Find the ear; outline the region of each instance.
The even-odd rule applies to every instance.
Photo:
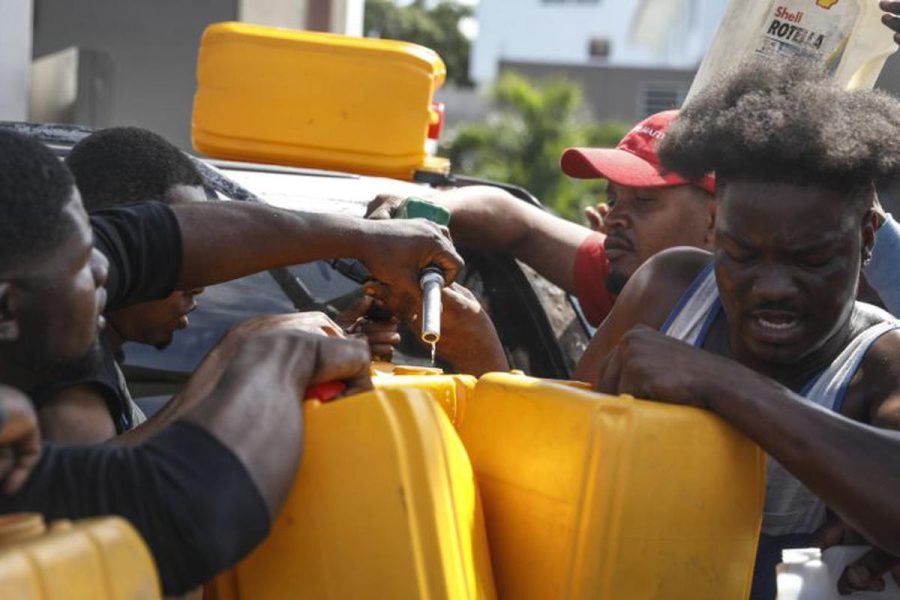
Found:
[[[864,267],[870,262],[875,244],[876,232],[879,225],[879,218],[875,210],[871,209],[867,211],[862,220],[861,227],[861,235],[862,239],[861,252],[862,263]]]
[[[19,339],[20,331],[17,309],[16,295],[12,284],[5,282],[0,282],[0,343],[5,342],[14,342]]]
[[[707,202],[707,212],[708,218],[705,239],[705,245],[707,250],[712,250],[714,241],[715,225],[717,207],[717,203],[714,198]]]

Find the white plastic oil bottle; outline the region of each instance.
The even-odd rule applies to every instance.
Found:
[[[787,56],[806,61],[814,68],[825,68],[838,83],[847,89],[868,88],[873,87],[888,56],[897,50],[892,31],[882,24],[878,0],[732,0],[688,93],[686,102],[722,72],[753,56],[766,57]]]

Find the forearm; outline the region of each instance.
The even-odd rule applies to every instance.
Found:
[[[362,219],[336,215],[292,212],[261,204],[227,202],[214,205],[215,209],[205,204],[173,206],[182,233],[183,257],[179,289],[191,289],[230,280],[272,268],[331,258],[365,258],[365,239],[373,227],[372,223]]]
[[[586,227],[567,221],[526,203],[499,189],[488,187],[461,188],[432,198],[450,210],[451,216],[449,227],[455,242],[461,246],[483,251],[508,253],[529,265],[550,281],[569,292],[574,293],[574,271],[577,252],[581,244],[592,232]]]
[[[217,385],[227,365],[227,360],[233,353],[235,340],[232,335],[227,337],[209,353],[181,391],[145,422],[132,429],[112,438],[111,443],[126,446],[135,446],[145,442],[185,415],[209,396]]]
[[[449,227],[455,242],[461,246],[487,252],[498,252],[513,253],[519,250],[528,234],[530,224],[533,219],[532,211],[541,212],[499,189],[485,186],[473,186],[444,192],[429,199],[449,209],[451,216]]]
[[[870,426],[848,419],[805,400],[770,379],[748,372],[738,381],[715,380],[715,390],[703,398],[714,411],[753,440],[808,487],[845,521],[876,545],[894,554],[900,553],[900,514],[896,501],[900,494],[900,474],[895,466],[900,463],[900,433]]]

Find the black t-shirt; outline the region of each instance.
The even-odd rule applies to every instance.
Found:
[[[135,425],[132,406],[131,396],[114,354],[105,336],[100,334],[100,352],[99,361],[95,369],[78,377],[57,380],[32,390],[30,398],[39,411],[61,391],[77,386],[87,386],[94,390],[104,399],[118,434],[132,429]]]
[[[181,271],[182,249],[181,231],[176,216],[169,206],[155,201],[111,208],[92,213],[90,219],[94,234],[94,246],[109,259],[109,273],[106,285],[107,297],[107,312],[133,304],[165,298],[174,291]],[[104,399],[119,434],[134,427],[130,394],[118,368],[114,354],[101,334],[101,356],[95,370],[76,378],[57,380],[28,392],[38,411],[60,391],[76,386],[93,387]]]
[[[139,447],[104,445],[77,447],[45,445],[43,455],[24,488],[11,497],[0,494],[0,514],[25,511],[42,513],[48,520],[62,518],[73,519],[113,514],[123,516],[140,532],[153,554],[166,594],[180,594],[194,588],[235,563],[263,540],[268,533],[271,521],[265,502],[240,460],[207,431],[186,421],[178,421]]]
[[[110,260],[109,273],[106,285],[107,297],[106,311],[112,311],[132,304],[165,298],[175,290],[181,270],[182,256],[182,243],[180,226],[174,213],[169,206],[155,201],[111,208],[92,213],[90,219],[94,234],[94,245]]]

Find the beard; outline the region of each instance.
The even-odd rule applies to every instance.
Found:
[[[102,363],[102,352],[99,339],[95,339],[89,348],[81,356],[71,357],[65,357],[53,356],[50,350],[48,331],[42,330],[21,352],[17,361],[22,369],[32,373],[46,384],[58,382],[76,382],[97,371]]]
[[[606,288],[611,294],[618,295],[622,291],[629,279],[629,276],[619,271],[612,269],[608,275],[605,282]]]

